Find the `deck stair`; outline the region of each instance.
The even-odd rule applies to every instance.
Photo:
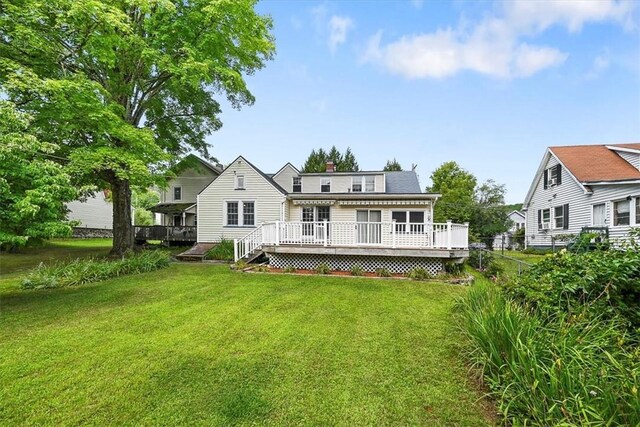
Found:
[[[175,256],[179,261],[202,261],[206,253],[217,244],[213,243],[196,243],[193,247]]]

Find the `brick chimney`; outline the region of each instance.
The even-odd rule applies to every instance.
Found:
[[[331,161],[327,161],[326,166],[326,172],[335,172],[335,164]]]

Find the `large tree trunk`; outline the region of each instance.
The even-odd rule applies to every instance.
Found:
[[[118,256],[122,256],[125,252],[134,248],[134,240],[131,211],[132,210],[131,201],[131,192],[129,180],[122,180],[115,177],[111,182],[113,209],[113,243],[111,255]]]

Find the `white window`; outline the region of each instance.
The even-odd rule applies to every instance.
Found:
[[[613,225],[616,226],[630,225],[630,200],[621,200],[613,203],[613,209],[614,207],[613,216]]]
[[[292,192],[297,193],[301,193],[302,191],[302,177],[293,177],[292,179],[293,185]]]
[[[564,219],[564,206],[559,206],[554,208],[554,228],[558,229],[562,229],[565,228]]]
[[[605,226],[606,222],[606,204],[604,203],[593,205],[593,213],[592,226]]]
[[[635,200],[635,223],[636,225],[640,225],[640,197],[637,197]]]
[[[227,201],[225,204],[226,211],[225,218],[226,219],[225,226],[229,226],[233,227],[240,226],[255,226],[256,221],[255,214],[255,201]]]
[[[173,199],[174,201],[178,201],[182,200],[182,187],[180,186],[177,186],[173,187]]]
[[[321,178],[321,192],[325,193],[326,192],[330,192],[331,190],[331,179],[329,178]]]
[[[236,177],[235,189],[245,189],[245,179],[244,175],[240,174],[239,173]]]
[[[368,192],[375,192],[375,176],[365,176],[365,191]]]
[[[538,229],[549,229],[550,227],[550,218],[551,214],[550,209],[541,209],[543,210],[538,210]]]
[[[362,177],[360,176],[353,176],[352,179],[352,192],[362,192]]]
[[[409,232],[412,233],[424,233],[425,216],[425,211],[392,211],[392,220],[395,220],[396,227],[395,225],[396,232],[401,233]]]

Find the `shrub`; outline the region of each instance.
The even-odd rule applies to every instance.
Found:
[[[234,242],[231,240],[222,239],[222,240],[208,251],[206,253],[204,257],[206,259],[219,260],[234,261]]]
[[[68,263],[60,263],[48,266],[41,264],[28,275],[21,283],[22,289],[34,289],[55,288],[81,285],[120,276],[147,272],[169,266],[170,254],[164,251],[155,250],[130,254],[120,259],[116,260],[90,258],[86,259],[77,259]]]
[[[238,260],[236,263],[231,265],[231,268],[237,270],[244,270],[248,265],[246,261],[244,260]]]
[[[318,274],[329,274],[331,271],[330,267],[326,264],[325,263],[321,263],[316,267],[315,272]]]
[[[288,266],[283,269],[284,274],[285,273],[295,273],[296,271],[295,267],[291,266]]]
[[[407,273],[407,277],[413,280],[427,280],[433,277],[432,276],[427,270],[426,270],[422,268],[415,268],[413,269]]]
[[[640,354],[631,352],[624,345],[624,340],[619,338],[616,317],[604,322],[602,318],[577,318],[562,312],[553,317],[546,317],[526,305],[522,305],[507,297],[494,285],[485,282],[471,288],[457,304],[459,324],[466,338],[466,354],[474,365],[481,370],[488,386],[496,398],[507,425],[638,425],[640,421]]]
[[[391,273],[388,269],[384,268],[379,268],[375,270],[377,277],[391,277],[392,274]]]
[[[266,265],[258,265],[252,269],[254,270],[252,271],[259,272],[269,272],[269,267]]]
[[[464,269],[464,263],[449,262],[445,262],[444,267],[446,273],[452,275],[460,275],[463,273]]]
[[[469,255],[468,264],[481,272],[486,277],[493,279],[500,277],[504,272],[504,268],[496,259],[493,253],[489,251],[476,250],[472,250]]]
[[[352,276],[362,276],[364,275],[364,271],[362,267],[358,266],[353,266],[350,271]]]

